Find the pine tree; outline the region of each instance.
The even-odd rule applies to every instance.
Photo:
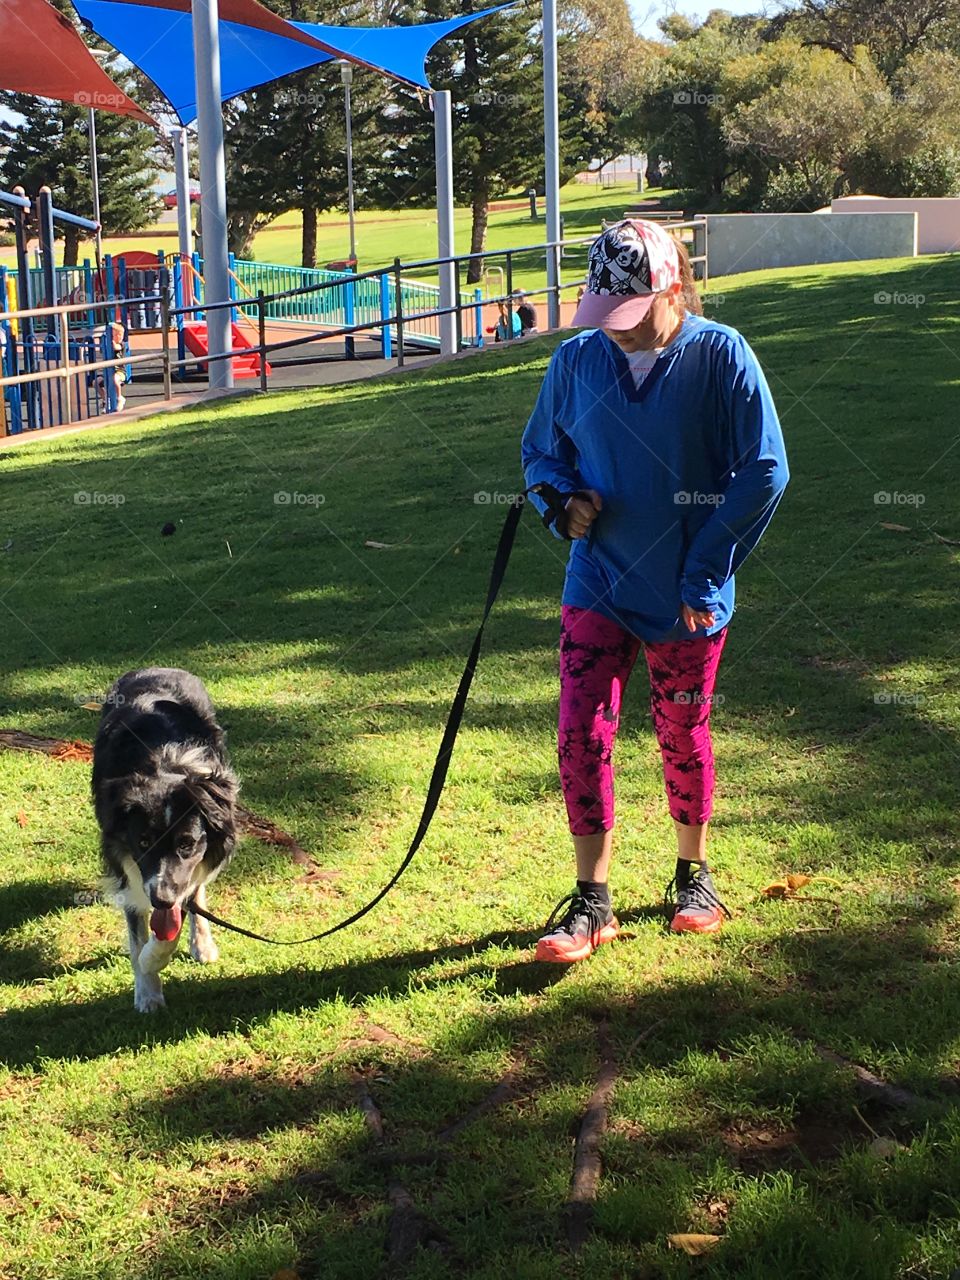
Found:
[[[427,59],[428,80],[433,87],[452,91],[454,188],[456,199],[472,209],[471,254],[484,250],[489,202],[497,193],[543,183],[542,53],[539,38],[539,5],[527,4],[484,19],[443,40]],[[433,122],[428,101],[398,87],[391,109],[380,124],[386,135],[376,183],[382,198],[394,205],[431,204],[435,198],[435,163]],[[440,20],[483,7],[474,0],[426,0],[419,21]],[[481,265],[475,258],[469,266],[468,283],[479,279]]]
[[[257,231],[282,212],[298,208],[303,218],[302,265],[316,266],[317,217],[321,211],[346,207],[347,177],[346,169],[344,92],[338,63],[330,62],[282,78],[229,103],[225,110],[225,139],[228,197],[228,232],[231,249],[241,257],[247,253]],[[384,99],[384,78],[364,68],[354,68],[352,99],[354,170],[358,204],[363,204],[365,164],[369,156],[380,147],[375,122]],[[275,0],[271,7],[283,16],[300,21],[365,24],[377,21],[365,0],[346,9],[332,0]]]
[[[0,104],[15,116],[0,123],[0,184],[7,189],[20,184],[32,199],[44,184],[51,188],[55,204],[69,212],[93,219],[93,201],[89,151],[88,107],[12,93],[0,93]],[[151,187],[158,173],[155,166],[157,140],[151,128],[123,116],[97,110],[96,129],[102,227],[105,235],[123,234],[152,224],[161,205]],[[69,224],[56,229],[64,237],[64,265],[76,265],[82,230]],[[118,79],[113,67],[107,72]]]

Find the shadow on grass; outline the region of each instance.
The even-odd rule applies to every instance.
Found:
[[[203,1232],[206,1249],[239,1238],[253,1221],[287,1221],[295,1235],[297,1257],[281,1259],[304,1279],[353,1275],[397,1275],[383,1252],[389,1187],[401,1181],[446,1244],[412,1253],[414,1276],[546,1276],[564,1256],[562,1211],[573,1130],[596,1080],[598,1018],[606,1022],[625,1095],[603,1147],[604,1170],[591,1249],[606,1275],[681,1276],[689,1273],[661,1250],[664,1234],[702,1224],[711,1195],[731,1214],[722,1249],[702,1262],[698,1274],[720,1277],[818,1276],[818,1280],[894,1280],[914,1255],[917,1233],[949,1225],[954,1210],[942,1190],[960,1170],[960,1144],[949,1145],[950,1117],[947,1097],[930,1081],[926,1105],[904,1116],[860,1101],[849,1076],[816,1055],[815,1043],[883,1056],[904,1050],[907,1019],[917,1050],[933,1053],[953,1040],[960,999],[952,971],[925,959],[924,942],[940,912],[933,909],[914,925],[813,934],[785,933],[765,943],[781,963],[769,972],[693,974],[628,994],[573,983],[562,988],[560,1001],[508,1006],[493,1000],[476,1016],[449,1024],[435,1053],[403,1042],[348,1044],[316,1061],[275,1066],[266,1057],[164,1089],[163,1095],[130,1101],[125,1122],[148,1150],[204,1140],[253,1141],[287,1127],[315,1137],[316,1158],[299,1154],[281,1178],[261,1176],[186,1201],[170,1222],[170,1237],[154,1254],[150,1275],[167,1275],[190,1232]],[[359,1005],[367,994],[404,994],[413,973],[421,984],[447,981],[422,971],[447,961],[460,963],[455,980],[490,969],[489,946],[516,945],[515,935],[490,935],[469,944],[315,971],[236,982],[176,982],[171,994],[192,1011],[179,1034],[218,1033],[221,1007],[242,1000],[248,1024],[279,1008],[304,1012],[325,996],[346,992]],[[356,1079],[365,1080],[382,1113],[388,1145],[414,1155],[385,1165],[359,1122],[326,1143],[323,1120],[353,1108]],[[486,1114],[447,1146],[436,1135],[483,1100],[497,1082],[483,1055],[506,1044],[519,1067],[518,1098]],[[644,1124],[628,1108],[632,1089],[664,1077],[673,1081],[669,1108],[652,1106]],[[909,1143],[923,1121],[927,1130],[893,1165],[859,1155],[878,1131]],[[759,1155],[768,1114],[794,1126],[788,1141]],[[909,985],[906,1019],[892,1017],[884,972]],[[83,1054],[82,1041],[67,1028],[43,1048],[58,1055]],[[11,1034],[25,1044],[36,1031],[26,1011],[15,1016]],[[835,1137],[814,1150],[801,1128],[834,1129]],[[88,1022],[102,1020],[106,1008],[93,1004],[84,1012]],[[835,1005],[843,992],[857,992],[856,1008]],[[498,972],[498,991],[520,989]],[[208,1274],[227,1276],[216,1257]],[[740,1121],[752,1116],[760,1137]],[[622,1250],[616,1271],[609,1249]]]

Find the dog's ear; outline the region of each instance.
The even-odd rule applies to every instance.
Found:
[[[105,834],[117,836],[125,834],[131,818],[139,808],[137,787],[130,776],[103,779],[98,785],[95,800],[95,808]]]
[[[232,842],[236,833],[236,802],[239,786],[237,777],[229,768],[223,767],[207,775],[191,778],[185,787],[192,801],[197,807],[208,831],[208,838],[215,843],[226,844]]]

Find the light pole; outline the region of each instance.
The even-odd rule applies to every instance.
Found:
[[[96,128],[94,107],[88,106],[88,136],[92,190],[93,212],[94,220],[97,224],[96,236],[96,257],[98,271],[102,262],[102,233],[100,225],[101,217]],[[100,51],[91,51],[94,58],[102,65],[108,56]]]
[[[545,182],[546,238],[548,242],[558,242],[561,238],[559,184],[559,126],[557,36],[557,0],[543,0],[544,106]],[[547,295],[548,327],[558,329],[560,322],[560,275],[558,250],[550,247],[547,251]]]
[[[353,167],[351,91],[353,76],[353,65],[345,60],[340,60],[341,79],[345,93],[346,149],[348,200],[348,212],[350,243],[350,260],[356,260]]]

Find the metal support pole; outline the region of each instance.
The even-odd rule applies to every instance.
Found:
[[[346,152],[348,203],[348,213],[350,244],[350,260],[356,260],[355,216],[352,131],[352,104],[351,91],[353,72],[353,66],[349,61],[341,60],[341,79],[344,86],[345,98]]]
[[[192,13],[201,181],[201,218],[204,264],[204,300],[206,304],[229,301],[228,246],[220,66],[218,0],[192,0]],[[222,308],[206,312],[208,348],[210,356],[215,357],[231,351],[230,309]],[[233,389],[233,369],[231,359],[212,359],[207,366],[210,389]]]
[[[42,186],[38,194],[39,217],[39,238],[41,247],[45,303],[49,307],[55,307],[58,301],[56,273],[54,258],[54,233],[52,192],[48,186]],[[47,330],[49,336],[55,334],[57,329],[57,317],[51,313],[47,319]]]
[[[169,310],[169,270],[164,266],[158,273],[158,282],[160,297],[160,318],[162,353],[163,383],[163,391],[164,399],[168,401],[172,399],[169,332],[170,323]]]
[[[93,217],[98,226],[95,233],[96,241],[96,260],[99,268],[102,260],[102,244],[101,215],[95,113],[94,108],[88,107],[88,133],[93,203]]]
[[[404,365],[404,336],[401,264],[400,258],[396,257],[394,261],[395,295],[397,340],[397,366],[401,369]]]
[[[172,134],[175,163],[178,233],[178,251],[182,261],[188,262],[193,254],[193,239],[190,196],[188,135],[186,127],[178,127]]]
[[[551,246],[560,241],[559,126],[557,47],[557,0],[543,0],[544,103],[545,185],[546,239]],[[546,249],[548,328],[558,328],[560,324],[560,272],[557,248]]]
[[[265,393],[268,389],[267,372],[265,297],[264,291],[260,289],[257,294],[258,320],[259,362],[260,390]]]
[[[452,96],[449,90],[433,92],[432,101],[434,114],[438,233],[438,258],[449,258],[455,253],[452,142]],[[452,261],[439,264],[439,308],[453,308],[456,304],[455,266]],[[458,349],[457,336],[457,317],[451,311],[438,317],[441,355],[451,355]]]
[[[505,342],[513,339],[513,277],[512,252],[506,251],[506,281],[507,303]]]

